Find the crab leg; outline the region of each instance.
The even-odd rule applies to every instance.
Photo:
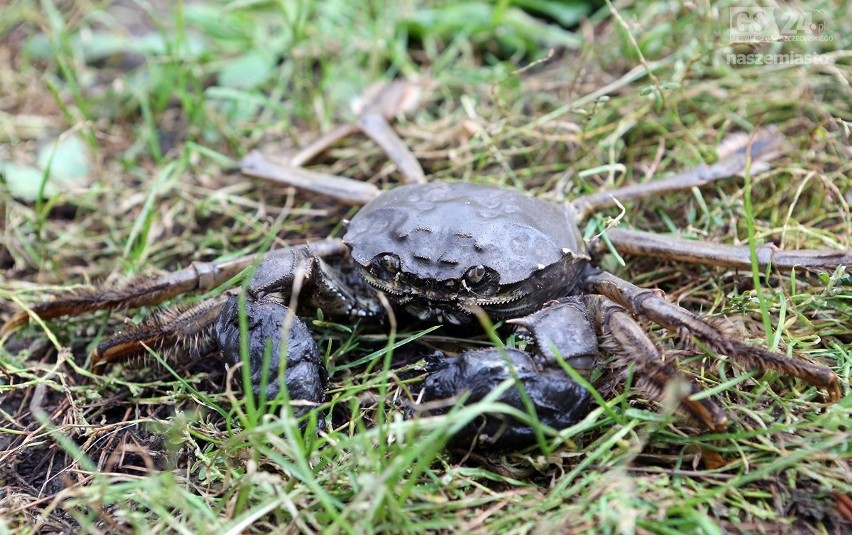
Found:
[[[342,140],[358,132],[359,130],[358,126],[349,124],[339,126],[315,140],[292,156],[288,158],[287,162],[290,166],[301,167],[309,163],[314,159],[333,145]]]
[[[317,193],[356,206],[365,204],[380,194],[380,190],[373,184],[292,166],[273,163],[258,151],[251,151],[240,163],[241,171],[248,176],[269,180],[295,187],[301,190]]]
[[[205,301],[183,312],[163,312],[154,320],[100,343],[93,356],[93,366],[103,365],[143,353],[149,348],[162,351],[174,346],[216,340],[221,358],[232,365],[247,363],[253,390],[269,399],[276,397],[285,383],[292,399],[319,403],[327,381],[327,374],[317,346],[305,324],[294,315],[298,303],[314,305],[331,316],[351,318],[376,315],[383,312],[378,303],[359,298],[332,275],[319,255],[343,255],[347,249],[338,241],[326,241],[315,248],[307,246],[278,249],[267,254],[248,281],[245,297],[235,289]],[[247,339],[243,339],[240,314],[245,313]]]
[[[526,317],[506,321],[526,328],[534,337],[538,353],[547,365],[554,366],[557,360],[553,350],[557,350],[562,358],[586,378],[594,366],[598,352],[598,342],[615,357],[613,365],[624,374],[632,363],[636,369],[639,388],[648,394],[659,399],[669,384],[676,380],[687,387],[687,392],[681,398],[680,402],[685,411],[711,430],[720,431],[726,429],[727,419],[723,411],[710,399],[693,400],[689,397],[701,391],[698,386],[678,372],[674,366],[665,362],[663,353],[625,309],[602,295],[585,295],[566,298]]]
[[[607,238],[616,248],[620,254],[626,254],[656,257],[690,263],[703,264],[745,269],[752,267],[749,247],[720,244],[712,244],[642,231],[615,229],[606,231]],[[787,270],[795,268],[814,269],[832,269],[841,265],[852,266],[852,250],[782,250],[771,244],[765,244],[757,247],[757,262],[762,267],[770,265]],[[605,249],[603,242],[597,242],[596,247],[600,252]]]
[[[716,352],[725,355],[747,367],[765,370],[772,370],[796,377],[826,390],[831,401],[839,400],[842,393],[838,376],[826,367],[798,360],[732,339],[719,327],[663,299],[656,290],[642,289],[613,275],[591,267],[584,276],[582,283],[590,293],[602,294],[625,308],[635,315],[648,318],[667,329],[685,338],[691,335]]]
[[[358,99],[353,103],[353,110],[358,117],[358,125],[346,125],[340,126],[311,143],[289,159],[288,165],[301,167],[336,143],[360,130],[377,143],[397,166],[406,183],[425,183],[424,173],[418,161],[412,154],[390,126],[389,121],[398,115],[410,112],[419,107],[422,90],[426,84],[424,80],[399,80],[389,83],[381,82],[373,85]]]
[[[27,324],[32,313],[46,320],[66,316],[71,316],[99,310],[128,309],[157,304],[185,293],[198,290],[205,291],[214,288],[237,274],[254,260],[255,255],[250,255],[221,263],[195,262],[186,268],[157,278],[147,279],[132,279],[119,288],[91,288],[68,291],[44,302],[31,306],[29,311],[18,311],[9,318],[0,330],[4,334]]]
[[[358,117],[357,125],[343,125],[316,140],[283,163],[271,163],[261,152],[253,151],[240,162],[241,171],[248,176],[274,181],[327,196],[352,205],[364,205],[381,192],[374,185],[347,178],[306,170],[301,167],[342,139],[359,131],[363,132],[381,147],[391,161],[395,163],[405,183],[425,183],[425,174],[418,161],[391,126],[389,120],[399,114],[409,112],[418,106],[423,83],[401,80],[386,84],[378,84],[370,88],[360,100],[353,106]]]
[[[698,187],[743,173],[750,164],[752,173],[767,168],[768,162],[781,154],[784,137],[774,128],[766,128],[751,135],[735,134],[726,138],[719,146],[719,161],[711,166],[702,164],[671,177],[646,183],[628,185],[614,190],[603,191],[575,199],[572,203],[578,214],[580,222],[599,209],[615,206],[619,203],[645,198],[659,196],[694,187]]]
[[[425,174],[419,162],[402,140],[398,136],[385,117],[378,113],[366,113],[359,118],[359,128],[382,148],[390,160],[395,163],[403,178],[405,183],[426,183]]]
[[[4,334],[28,323],[32,313],[44,319],[50,319],[100,310],[127,309],[155,305],[182,294],[194,291],[208,291],[226,282],[252,263],[258,255],[249,255],[231,260],[220,262],[194,262],[187,268],[157,278],[132,280],[117,289],[107,288],[97,288],[71,291],[59,295],[51,300],[31,306],[29,311],[19,311],[13,314],[0,329],[0,334]],[[340,240],[325,240],[297,248],[311,249],[315,255],[322,257],[331,256],[345,251],[345,247]]]
[[[724,431],[727,426],[727,418],[723,410],[709,398],[693,400],[692,396],[701,392],[701,388],[677,371],[673,365],[665,362],[662,352],[624,308],[602,295],[588,295],[583,297],[588,311],[598,329],[598,333],[605,339],[604,346],[616,357],[615,366],[625,372],[630,364],[634,364],[637,374],[638,387],[658,400],[668,385],[676,381],[686,386],[687,390],[681,397],[680,401],[683,408],[706,427],[714,431]]]
[[[184,311],[166,311],[159,314],[152,320],[148,320],[144,325],[129,328],[126,332],[110,337],[99,344],[92,356],[92,367],[96,368],[144,353],[148,347],[158,351],[163,351],[174,346],[200,346],[205,348],[209,345],[207,333],[227,301],[227,293],[208,299]]]
[[[398,115],[412,111],[419,106],[423,89],[426,84],[426,79],[419,80],[398,80],[388,84],[380,83],[369,88],[361,99],[352,106],[358,117],[358,127],[369,137],[379,145],[396,165],[406,183],[426,183],[425,174],[419,162],[389,124],[389,120]]]
[[[290,399],[318,403],[322,400],[328,379],[328,375],[316,343],[307,327],[296,315],[296,308],[301,305],[310,305],[333,317],[350,319],[377,316],[385,312],[379,302],[351,287],[337,278],[319,256],[309,248],[288,248],[274,251],[266,256],[247,285],[244,297],[235,292],[228,297],[215,321],[213,330],[221,356],[227,363],[234,365],[242,363],[247,366],[253,391],[262,398],[274,399],[285,386]],[[342,247],[341,254],[347,250],[341,242],[336,242]],[[340,261],[345,262],[349,257],[341,256]],[[240,317],[245,314],[245,327]]]

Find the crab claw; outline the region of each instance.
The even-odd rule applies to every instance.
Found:
[[[538,353],[548,365],[556,365],[557,359],[556,352],[580,373],[587,377],[596,363],[599,351],[597,335],[583,303],[576,298],[571,297],[552,303],[538,311],[522,318],[507,320],[507,323],[518,325],[528,330],[536,343]]]
[[[271,300],[253,301],[249,298],[245,303],[248,331],[248,363],[253,391],[255,395],[272,401],[285,387],[290,400],[306,401],[310,404],[318,404],[322,402],[329,376],[320,356],[319,350],[306,325],[296,317],[291,315],[287,307]],[[228,364],[235,365],[243,362],[239,322],[240,301],[238,296],[231,296],[225,304],[214,325],[214,333],[223,358]],[[301,408],[295,411],[299,417],[310,408]],[[260,392],[265,376],[267,385],[265,393]],[[286,362],[281,362],[281,355],[286,355]],[[284,333],[288,338],[282,340]]]
[[[466,352],[458,357],[439,358],[430,365],[431,373],[424,383],[422,401],[448,400],[446,408],[430,411],[433,415],[447,413],[453,405],[449,402],[469,392],[466,403],[480,401],[507,379],[517,378],[517,382],[500,396],[499,401],[526,413],[526,407],[521,392],[522,388],[533,407],[539,422],[555,429],[562,429],[573,425],[588,413],[590,394],[581,386],[572,380],[560,369],[553,367],[538,367],[528,354],[518,350],[493,348]],[[468,445],[475,441],[499,449],[505,449],[532,444],[536,439],[536,434],[530,426],[508,415],[487,413],[480,418],[471,422],[453,437],[452,442],[461,445]]]

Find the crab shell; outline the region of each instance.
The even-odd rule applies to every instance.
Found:
[[[384,193],[370,202],[352,218],[344,239],[365,280],[418,317],[465,324],[464,315],[471,316],[475,304],[497,320],[537,310],[544,302],[570,294],[589,259],[572,207],[531,198],[516,191],[472,183],[446,182],[401,186]],[[467,282],[472,268],[488,274],[489,287],[479,290]],[[387,255],[394,256],[395,272],[380,274],[377,265]]]

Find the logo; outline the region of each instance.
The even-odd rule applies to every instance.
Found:
[[[784,7],[730,7],[730,41],[734,43],[746,43],[780,41],[833,41],[833,36],[825,32],[825,22],[819,22],[820,11],[802,11],[784,5]]]

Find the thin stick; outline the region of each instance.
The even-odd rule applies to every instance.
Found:
[[[717,163],[710,166],[702,164],[671,177],[646,183],[628,185],[618,189],[599,192],[575,199],[572,204],[577,211],[580,222],[599,209],[615,206],[618,201],[622,203],[638,199],[664,195],[670,193],[704,185],[740,174],[744,171],[750,150],[753,171],[757,168],[766,168],[766,163],[780,154],[784,138],[775,128],[767,128],[756,132],[751,136],[737,134],[727,137],[719,147],[720,159]]]
[[[661,235],[644,231],[617,229],[606,230],[606,235],[620,254],[654,257],[696,264],[703,264],[742,269],[751,269],[751,264],[749,246],[709,243],[684,239],[669,235]],[[798,268],[810,270],[832,270],[839,266],[852,266],[852,249],[834,250],[830,249],[816,250],[782,250],[772,244],[762,244],[757,249],[757,262],[760,267],[772,266],[784,270]],[[599,253],[607,249],[600,240],[591,246]]]

